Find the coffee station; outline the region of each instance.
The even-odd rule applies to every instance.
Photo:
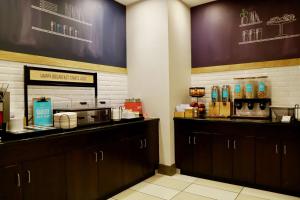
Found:
[[[133,98],[129,99],[125,99],[123,105],[113,106],[107,105],[106,101],[98,99],[97,86],[97,77],[96,73],[87,73],[63,70],[57,70],[24,66],[25,75],[24,88],[24,94],[25,115],[20,114],[16,115],[10,111],[10,99],[9,84],[0,84],[0,126],[1,130],[0,139],[5,140],[32,137],[41,135],[41,133],[36,134],[36,132],[50,132],[57,129],[64,130],[88,127],[93,126],[97,126],[144,120],[141,100]],[[75,102],[70,98],[66,98],[68,101],[64,105],[50,97],[39,96],[32,99],[32,103],[30,103],[29,95],[31,86],[38,86],[40,85],[46,85],[50,87],[54,86],[59,87],[90,87],[95,89],[94,98],[83,101]],[[59,76],[64,77],[78,76],[78,79],[90,79],[92,80],[86,83],[82,82],[76,82],[76,79],[67,81],[62,79],[54,79]],[[51,76],[54,80],[50,81],[39,78],[46,75]],[[37,78],[33,76],[33,73],[39,72],[40,77]]]

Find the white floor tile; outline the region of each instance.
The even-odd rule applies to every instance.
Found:
[[[197,178],[189,176],[178,174],[176,174],[170,177],[177,180],[180,180],[192,183],[197,180]]]
[[[142,182],[130,188],[133,190],[150,195],[163,199],[168,200],[172,199],[172,198],[181,191],[177,190],[176,190],[160,186],[144,182]]]
[[[265,199],[261,198],[249,195],[244,194],[240,194],[237,198],[236,200],[267,200]]]
[[[195,184],[193,184],[189,186],[185,191],[193,194],[204,196],[210,198],[220,200],[235,200],[238,195],[238,193],[231,192],[219,189],[206,186]]]
[[[231,184],[224,183],[210,180],[198,178],[194,183],[197,184],[206,186],[215,188],[224,190],[233,192],[238,193],[244,188],[241,186],[239,186]]]
[[[172,200],[215,200],[207,197],[206,197],[193,194],[184,192],[182,192],[180,193],[173,198]]]
[[[300,200],[300,198],[299,197],[295,197],[281,194],[271,192],[260,190],[249,188],[244,188],[241,193],[242,194],[253,196],[269,200]]]
[[[144,181],[146,182],[162,186],[173,189],[182,191],[183,190],[189,186],[192,183],[177,179],[173,179],[171,176],[167,176],[158,174]]]
[[[131,190],[127,190],[113,197],[114,199],[119,200],[160,200],[162,199],[152,196],[146,194]]]

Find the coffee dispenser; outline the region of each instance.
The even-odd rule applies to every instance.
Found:
[[[213,86],[211,90],[211,102],[209,103],[208,116],[211,117],[219,117],[220,115],[220,96],[219,87],[217,86]]]

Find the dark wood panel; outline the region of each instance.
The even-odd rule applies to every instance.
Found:
[[[281,169],[280,165],[281,161],[280,148],[280,142],[279,138],[273,137],[274,138],[268,137],[260,137],[256,138],[256,183],[263,186],[275,188],[280,188],[280,169]]]
[[[96,200],[98,197],[98,167],[99,155],[97,155],[97,148],[85,148],[87,149],[74,150],[66,154],[66,166],[67,188],[67,194],[69,200],[80,200],[84,199],[89,200]]]
[[[16,165],[9,165],[11,166],[7,166],[0,168],[0,200],[22,200],[21,193],[21,176],[19,167]]]
[[[212,135],[203,133],[197,133],[193,136],[195,137],[194,154],[194,173],[200,175],[208,175],[206,176],[212,175]]]
[[[33,161],[26,162],[22,165],[23,169],[23,185],[22,183],[23,200],[42,200],[40,199],[47,200],[66,200],[66,190],[65,185],[66,187],[64,156],[60,155],[61,156],[55,156]]]
[[[233,169],[233,175],[234,179],[249,183],[254,183],[255,181],[255,137],[250,137],[252,136],[246,137],[241,136],[239,137],[235,137],[233,143],[234,148]]]
[[[107,140],[100,142],[104,144],[102,144],[98,147],[99,157],[98,173],[99,193],[99,197],[102,198],[106,197],[114,192],[115,192],[124,185],[123,175],[123,171],[124,152],[123,150],[124,148],[123,144],[120,139],[115,139]]]
[[[176,152],[177,154],[176,159],[176,163],[177,167],[181,169],[182,172],[187,173],[193,173],[194,171],[194,146],[192,142],[193,138],[193,135],[190,133],[185,134],[179,133],[177,133],[176,136]]]
[[[300,192],[300,139],[296,138],[293,139],[283,140],[282,169],[282,188],[283,188],[290,191],[296,192]]]
[[[143,135],[138,135],[125,139],[127,140],[123,142],[126,148],[124,152],[125,152],[124,172],[124,181],[125,185],[130,185],[138,181],[144,174],[144,170],[141,163],[142,163],[145,155],[144,156],[143,143],[143,139],[147,136]]]
[[[213,175],[216,177],[230,179],[232,178],[233,162],[232,144],[231,143],[230,137],[222,135],[214,135],[213,138]]]
[[[155,120],[145,123],[146,141],[146,159],[145,159],[147,163],[146,164],[147,171],[150,170],[152,171],[153,170],[158,168],[159,158],[159,134],[158,136],[159,130],[159,125],[158,120]]]

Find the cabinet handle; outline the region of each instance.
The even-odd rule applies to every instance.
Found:
[[[189,136],[189,144],[191,144],[191,136]]]
[[[235,139],[233,143],[234,149],[235,151],[236,149],[236,141]]]
[[[96,152],[94,152],[95,156],[95,162],[98,163],[98,153]]]
[[[278,145],[276,143],[275,148],[276,154],[278,154]]]
[[[284,155],[287,155],[287,147],[288,146],[284,145]]]
[[[196,144],[196,137],[194,135],[193,140],[195,146]]]
[[[28,178],[27,183],[30,184],[31,182],[31,171],[29,170],[27,170],[27,174]]]
[[[228,138],[227,143],[227,148],[230,149],[230,140]]]
[[[144,139],[144,148],[147,148],[147,139]]]
[[[102,151],[100,151],[101,155],[101,161],[105,160],[104,159],[104,152]]]
[[[140,149],[143,149],[143,142],[144,141],[140,140]]]
[[[17,173],[17,187],[19,187],[20,189],[21,185],[21,178],[19,173]]]

